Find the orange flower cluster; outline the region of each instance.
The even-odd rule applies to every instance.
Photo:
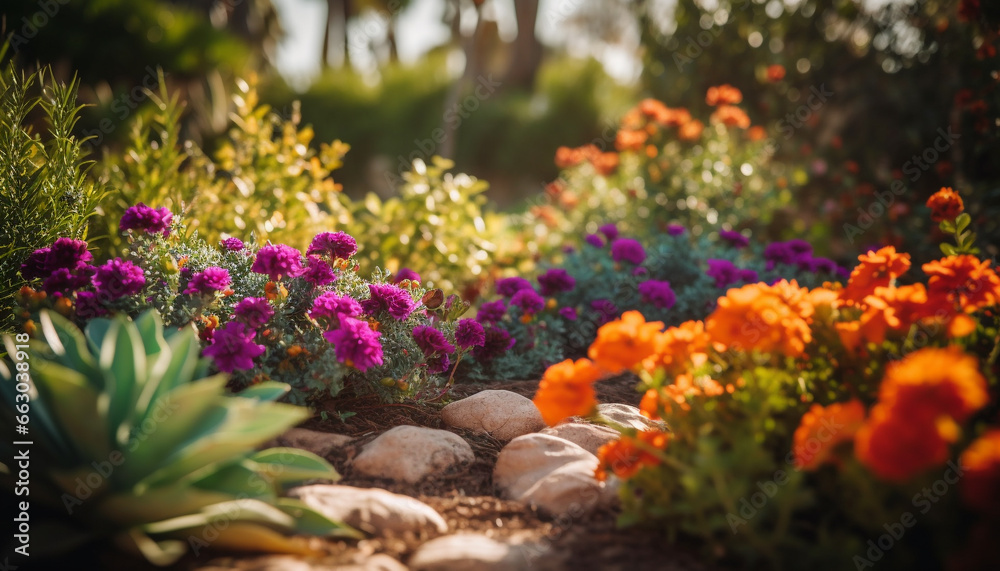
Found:
[[[725,393],[734,393],[737,387],[730,383],[724,387],[716,380],[706,377],[697,378],[691,373],[682,373],[675,376],[673,383],[667,385],[660,389],[648,389],[641,400],[639,407],[641,415],[654,420],[661,419],[660,412],[661,407],[667,411],[672,411],[675,404],[680,411],[688,411],[692,408],[688,402],[688,397],[712,397],[719,396]]]
[[[945,463],[949,454],[949,447],[959,436],[959,425],[988,402],[987,384],[979,369],[977,359],[956,347],[922,349],[889,366],[880,387],[878,401],[871,411],[870,417],[858,431],[854,449],[859,460],[881,478],[893,481],[903,481],[924,470]]]
[[[949,187],[944,187],[931,196],[925,204],[932,210],[931,216],[933,221],[937,222],[954,220],[964,211],[964,204],[962,199],[959,194]]]
[[[706,96],[706,103],[711,106],[726,105],[731,105],[740,103],[744,99],[740,90],[728,84],[708,88]]]
[[[796,281],[788,282],[784,280],[770,286],[764,283],[750,284],[737,289],[730,289],[725,296],[719,299],[717,309],[706,319],[706,330],[712,340],[728,349],[743,351],[755,349],[765,352],[775,352],[794,357],[801,356],[812,337],[810,326],[814,308],[810,300],[809,290],[799,287]]]
[[[587,416],[593,412],[597,404],[593,383],[602,376],[604,372],[587,359],[580,359],[576,361],[566,360],[547,369],[540,383],[533,401],[547,424],[553,426],[565,419],[574,416]]]
[[[615,373],[634,368],[655,353],[664,324],[660,322],[647,322],[639,311],[628,311],[622,315],[620,319],[603,325],[598,329],[596,338],[589,349],[589,356],[597,366],[610,372]]]
[[[940,260],[924,264],[921,269],[930,277],[928,281],[929,296],[942,298],[959,312],[972,313],[980,309],[1000,304],[1000,279],[988,260],[981,260],[971,255],[947,256]]]
[[[784,78],[786,74],[786,70],[781,64],[775,64],[771,65],[767,68],[766,74],[768,81],[772,82],[776,82],[780,81]]]
[[[1000,513],[1000,429],[993,429],[986,432],[972,443],[963,453],[959,459],[959,463],[965,472],[962,484],[962,496],[968,506],[978,510],[993,513]]]
[[[603,177],[609,175],[617,169],[619,162],[618,154],[614,152],[602,152],[596,145],[588,144],[580,147],[572,148],[563,146],[556,149],[555,164],[560,168],[569,168],[577,165],[588,160]]]
[[[640,431],[634,436],[623,435],[619,440],[603,445],[598,451],[599,463],[594,476],[600,481],[605,481],[609,468],[618,478],[627,479],[633,476],[644,466],[656,466],[661,464],[661,460],[652,450],[661,451],[667,447],[669,436],[661,431]]]
[[[849,278],[847,286],[841,291],[841,299],[850,304],[861,304],[866,297],[875,293],[876,288],[889,286],[892,281],[907,271],[911,265],[909,254],[897,253],[894,246],[886,246],[877,251],[863,254],[858,257],[859,263],[853,270]]]
[[[670,108],[658,100],[652,99],[644,99],[635,107],[631,109],[623,116],[620,129],[616,135],[616,148],[620,151],[641,151],[645,149],[648,156],[656,156],[657,150],[655,145],[647,145],[651,137],[660,133],[662,128],[679,127],[678,135],[680,139],[689,141],[698,139],[703,129],[703,123],[692,119],[690,113],[684,108]]]
[[[711,116],[712,122],[718,122],[731,127],[735,126],[744,129],[749,128],[751,123],[748,115],[741,109],[732,105],[720,105]]]
[[[814,470],[825,463],[840,461],[833,454],[836,447],[843,443],[853,441],[855,435],[865,421],[865,407],[859,400],[853,400],[846,403],[836,403],[826,407],[816,404],[803,416],[793,436],[795,465],[800,469]]]
[[[657,336],[654,343],[655,350],[643,361],[644,368],[651,372],[657,368],[661,367],[672,373],[680,373],[686,370],[691,363],[697,366],[705,362],[710,341],[709,335],[705,332],[704,323],[700,321],[687,321],[677,326],[669,328]]]

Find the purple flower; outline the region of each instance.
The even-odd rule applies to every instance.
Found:
[[[632,271],[632,276],[637,277],[646,275],[649,273],[647,268],[640,266],[636,266]]]
[[[498,327],[492,327],[485,330],[483,345],[473,350],[474,357],[480,362],[486,363],[507,352],[515,345],[516,341],[505,329]]]
[[[611,223],[600,226],[597,231],[604,235],[608,241],[612,241],[619,237],[619,232],[615,224]]]
[[[618,315],[618,310],[614,303],[606,299],[599,299],[591,302],[591,308],[597,312],[598,324],[602,325],[615,319]]]
[[[46,266],[49,271],[53,271],[60,268],[65,268],[70,270],[74,270],[84,265],[94,258],[87,249],[87,242],[63,237],[57,239],[49,249],[46,260]]]
[[[412,333],[415,342],[421,349],[426,357],[429,357],[436,354],[449,354],[455,352],[455,346],[450,343],[442,332],[430,326],[424,325],[419,325],[413,328]]]
[[[265,352],[265,346],[254,342],[255,332],[247,327],[246,324],[236,321],[230,321],[223,327],[215,330],[213,336],[211,344],[203,350],[203,355],[212,357],[216,367],[222,372],[232,372],[236,370],[248,370],[254,367],[253,359],[259,356]]]
[[[817,257],[809,259],[809,271],[816,273],[823,273],[836,274],[838,266],[833,260],[821,257]]]
[[[604,244],[604,241],[602,237],[596,234],[587,234],[584,239],[586,243],[597,248],[603,248]]]
[[[427,372],[430,374],[440,374],[446,372],[450,366],[450,360],[447,354],[439,354],[432,357],[427,360]]]
[[[396,274],[393,278],[393,283],[397,284],[405,280],[408,280],[420,282],[421,278],[418,273],[408,268],[402,267]]]
[[[755,283],[759,281],[759,277],[757,272],[753,270],[749,269],[743,269],[739,271],[739,277],[742,282],[747,283]]]
[[[577,251],[575,247],[571,245],[564,245],[562,248],[562,252],[566,254],[572,254],[576,252]]]
[[[307,254],[316,254],[327,255],[334,259],[338,258],[347,259],[357,252],[358,248],[356,240],[351,236],[344,232],[324,232],[315,236],[307,250]]]
[[[345,318],[351,318],[359,316],[362,312],[362,306],[357,301],[350,297],[339,295],[333,292],[325,292],[316,298],[313,302],[312,310],[310,312],[310,317],[317,320],[324,318],[335,320],[337,322]]]
[[[476,320],[482,323],[494,323],[501,320],[505,314],[507,308],[503,299],[490,302],[483,303],[477,313]]]
[[[320,257],[309,255],[307,258],[307,265],[302,275],[303,279],[315,287],[326,285],[334,282],[338,278],[333,270],[327,262]]]
[[[134,206],[127,208],[120,221],[120,231],[125,232],[133,230],[139,230],[151,234],[160,233],[165,237],[169,235],[173,216],[171,212],[165,207],[154,209],[140,202]]]
[[[474,346],[483,346],[485,342],[485,332],[483,326],[477,321],[473,319],[460,319],[457,323],[455,331],[455,339],[458,346],[463,349],[467,349]]]
[[[576,309],[573,307],[566,306],[559,309],[559,315],[566,319],[570,321],[576,321],[578,317]]]
[[[539,312],[545,307],[545,299],[532,289],[523,289],[514,294],[511,299],[511,304],[519,307],[527,314],[533,314]]]
[[[242,251],[245,246],[242,240],[234,237],[230,237],[225,239],[220,242],[221,246],[228,251]]]
[[[380,334],[372,330],[367,322],[352,318],[346,317],[341,320],[339,329],[324,333],[324,338],[334,346],[336,358],[340,362],[364,372],[373,366],[383,364],[383,349],[381,344],[378,340]]]
[[[273,281],[277,281],[285,277],[296,277],[302,274],[301,255],[297,249],[282,244],[264,246],[257,254],[256,258],[251,268],[253,272],[266,275]]]
[[[412,312],[417,307],[408,291],[391,284],[369,284],[370,298],[361,302],[361,306],[365,312],[371,315],[383,310],[397,320],[405,320]]]
[[[684,234],[686,230],[685,227],[679,224],[668,224],[667,231],[668,235],[673,236],[679,236]]]
[[[56,268],[43,282],[43,290],[49,295],[57,296],[67,295],[88,285],[95,269],[91,266],[83,266],[74,272],[66,268]]]
[[[522,277],[511,277],[498,280],[496,287],[497,293],[505,297],[511,297],[519,291],[526,289],[533,289],[533,287],[529,281]]]
[[[146,282],[142,269],[131,262],[119,258],[115,258],[98,267],[92,281],[97,294],[102,301],[109,301],[136,294],[142,290]]]
[[[715,287],[722,288],[741,280],[740,272],[731,261],[723,259],[709,259],[707,262],[709,268],[706,272],[707,275],[715,279]]]
[[[237,319],[245,323],[252,329],[257,329],[265,325],[274,314],[274,311],[266,298],[245,298],[234,306],[234,314]]]
[[[94,292],[82,291],[77,293],[76,300],[76,314],[78,318],[87,320],[103,316],[108,313]]]
[[[29,281],[40,278],[46,277],[51,273],[48,268],[48,260],[51,249],[46,247],[38,249],[31,253],[20,266],[20,272],[24,280]]]
[[[576,280],[564,269],[558,268],[553,268],[538,277],[537,279],[541,287],[541,295],[548,296],[563,292],[568,292],[573,290],[576,284]]]
[[[628,238],[620,238],[613,241],[611,245],[611,255],[613,260],[617,262],[625,261],[637,265],[642,263],[646,259],[646,254],[642,246],[638,241]]]
[[[676,297],[668,281],[648,280],[638,285],[638,291],[644,303],[649,303],[658,308],[665,309],[672,308],[676,301]]]
[[[209,295],[219,291],[223,291],[232,283],[227,269],[212,266],[196,273],[192,276],[183,292],[185,294]]]
[[[749,245],[749,239],[744,236],[740,233],[736,231],[723,230],[719,232],[720,238],[727,241],[734,247],[738,249],[743,248]]]
[[[786,242],[787,247],[791,250],[792,253],[798,257],[807,256],[805,255],[811,256],[813,252],[812,246],[806,241],[799,239],[794,239]]]

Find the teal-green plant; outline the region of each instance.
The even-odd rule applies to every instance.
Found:
[[[201,359],[194,327],[164,328],[157,312],[148,310],[133,321],[124,316],[91,320],[83,332],[57,313],[41,311],[36,339],[24,334],[5,338],[8,363],[0,362],[2,413],[0,423],[11,434],[25,404],[17,387],[26,371],[36,392],[27,404],[31,438],[32,479],[30,499],[66,516],[40,527],[35,539],[50,551],[91,540],[108,539],[158,565],[169,564],[191,549],[211,548],[308,554],[306,542],[291,535],[358,536],[357,532],[312,510],[299,501],[280,496],[285,485],[313,479],[337,480],[339,475],[325,460],[311,453],[286,447],[256,451],[258,446],[310,416],[307,409],[273,401],[288,392],[287,385],[271,382],[259,384],[238,394],[226,393],[224,373],[206,377],[207,363]],[[16,480],[12,466],[0,466],[5,489],[12,491]],[[1,447],[5,462],[14,455],[8,440]]]

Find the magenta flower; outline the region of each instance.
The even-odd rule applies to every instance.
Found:
[[[468,349],[474,346],[483,346],[485,342],[485,332],[482,324],[473,319],[460,319],[457,323],[455,331],[455,336],[456,344],[462,349]]]
[[[734,283],[741,281],[741,272],[734,265],[731,261],[723,259],[710,259],[706,261],[709,268],[706,272],[707,275],[715,279],[715,287],[719,288],[723,288]]]
[[[213,336],[211,344],[203,350],[203,354],[212,358],[216,367],[221,371],[229,373],[235,370],[248,370],[254,367],[253,359],[259,356],[265,352],[265,346],[254,342],[255,332],[248,328],[246,324],[236,321],[230,321],[223,327],[215,330]]]
[[[647,268],[640,266],[636,266],[632,271],[632,276],[637,277],[643,276],[648,274],[649,272]]]
[[[476,320],[482,323],[494,323],[501,320],[505,314],[507,308],[503,299],[490,302],[483,303],[477,313]]]
[[[533,289],[533,287],[527,279],[520,277],[511,277],[498,280],[496,286],[497,293],[505,297],[511,297],[518,292],[525,289]]]
[[[619,237],[619,232],[615,224],[611,223],[600,226],[597,231],[604,235],[608,241],[612,241]]]
[[[106,315],[108,312],[101,303],[97,296],[92,292],[82,291],[77,293],[75,309],[77,318],[88,320]]]
[[[613,241],[611,245],[611,255],[613,260],[617,262],[625,261],[637,265],[642,263],[646,259],[646,254],[641,244],[637,240],[626,238],[620,238]]]
[[[755,283],[759,281],[759,277],[757,272],[751,269],[743,269],[739,271],[739,277],[742,282],[747,283]]]
[[[658,308],[665,309],[672,308],[676,301],[676,297],[668,281],[648,280],[638,285],[638,291],[644,303],[649,303]]]
[[[600,326],[611,321],[617,317],[619,312],[614,303],[606,299],[599,299],[591,302],[591,308],[597,312],[597,321]]]
[[[527,314],[533,314],[539,312],[545,307],[545,299],[532,289],[523,289],[514,294],[511,299],[511,305],[518,306]]]
[[[498,327],[492,327],[485,330],[484,341],[483,345],[473,350],[473,354],[478,361],[485,363],[490,361],[512,349],[516,341],[505,329]]]
[[[334,346],[335,354],[338,361],[363,372],[374,366],[383,364],[383,349],[381,344],[378,340],[380,334],[372,330],[367,322],[352,318],[346,317],[340,320],[340,328],[324,333],[324,338]]]
[[[242,240],[234,237],[223,239],[220,243],[223,248],[228,251],[242,251],[245,246]]]
[[[410,280],[420,282],[421,278],[419,274],[409,268],[403,267],[396,274],[393,278],[392,283],[397,284],[405,280]]]
[[[574,307],[570,307],[566,306],[559,309],[559,315],[566,319],[570,321],[576,321],[578,317],[577,311]]]
[[[686,230],[684,226],[677,224],[668,224],[667,231],[668,235],[673,236],[679,236],[684,234]]]
[[[775,242],[770,244],[765,248],[763,256],[767,262],[767,269],[771,270],[778,264],[806,266],[803,270],[808,268],[808,262],[812,257],[812,246],[807,242],[798,239],[785,242]]]
[[[143,270],[131,262],[119,258],[115,258],[98,267],[92,279],[92,283],[99,298],[103,301],[109,301],[136,294],[142,290],[146,282]]]
[[[302,276],[305,281],[317,287],[332,283],[338,278],[327,261],[321,258],[310,254],[307,258],[307,265]]]
[[[238,302],[234,308],[234,314],[236,318],[246,324],[253,329],[257,329],[265,325],[274,314],[274,311],[266,298],[257,298],[249,297]]]
[[[395,319],[400,321],[405,320],[412,312],[417,307],[409,292],[397,286],[390,284],[369,284],[370,298],[361,302],[361,306],[366,313],[373,315],[380,311],[386,311]]]
[[[538,277],[537,279],[541,287],[541,295],[548,296],[563,292],[568,292],[573,290],[576,284],[576,280],[564,269],[558,268],[553,268]]]
[[[47,247],[37,249],[30,254],[20,266],[20,272],[23,279],[27,281],[47,277],[51,272],[48,268],[48,259],[51,249]]]
[[[823,273],[836,274],[839,266],[831,259],[820,257],[814,257],[809,260],[808,270],[813,273]]]
[[[324,232],[315,236],[307,250],[307,254],[314,254],[327,255],[334,259],[338,258],[347,259],[357,252],[358,248],[356,240],[351,236],[344,232]]]
[[[283,244],[265,246],[259,251],[251,268],[253,272],[266,275],[273,281],[277,281],[285,277],[296,277],[302,274],[301,255],[297,249]]]
[[[421,349],[425,356],[429,357],[436,354],[450,354],[454,352],[456,348],[450,343],[442,332],[430,326],[423,325],[419,325],[413,328],[412,333],[415,342]]]
[[[119,227],[122,232],[137,230],[150,234],[160,233],[165,237],[169,236],[173,215],[166,207],[154,209],[140,202],[134,206],[128,208],[122,216]]]
[[[56,240],[49,249],[46,260],[46,266],[50,271],[61,268],[73,270],[85,265],[94,258],[87,248],[87,242],[82,240],[78,240],[62,237]]]
[[[723,230],[719,232],[720,238],[728,242],[729,244],[738,249],[743,248],[749,245],[749,239],[736,231]]]
[[[604,241],[602,237],[596,234],[587,234],[584,239],[586,243],[597,248],[603,248],[604,244]]]
[[[224,291],[231,283],[231,279],[227,269],[212,266],[196,273],[192,276],[183,292],[185,294],[210,295],[216,292]]]
[[[357,301],[350,297],[339,295],[333,292],[325,292],[319,296],[314,300],[312,309],[309,316],[318,321],[324,318],[328,319],[335,323],[343,319],[356,317],[362,314],[362,306]]]
[[[427,372],[430,374],[440,374],[446,372],[450,366],[450,360],[448,354],[439,354],[427,359]]]

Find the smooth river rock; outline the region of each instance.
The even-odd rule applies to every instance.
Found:
[[[361,488],[338,485],[312,485],[295,488],[289,491],[289,495],[300,499],[311,508],[332,519],[341,521],[359,530],[376,535],[382,535],[387,531],[398,533],[409,531],[431,530],[440,534],[448,532],[448,526],[440,514],[428,505],[412,497],[393,493],[378,488]]]
[[[466,441],[454,433],[443,430],[412,426],[398,426],[385,432],[364,446],[362,450],[352,462],[352,469],[369,476],[390,479],[414,484],[426,477],[438,475],[460,469],[471,464],[475,458],[472,448]]]
[[[540,412],[531,400],[514,392],[503,390],[485,390],[466,398],[452,403],[442,409],[441,418],[449,426],[467,429],[481,433],[488,433],[498,440],[507,441],[522,435],[539,431],[546,426]]]

